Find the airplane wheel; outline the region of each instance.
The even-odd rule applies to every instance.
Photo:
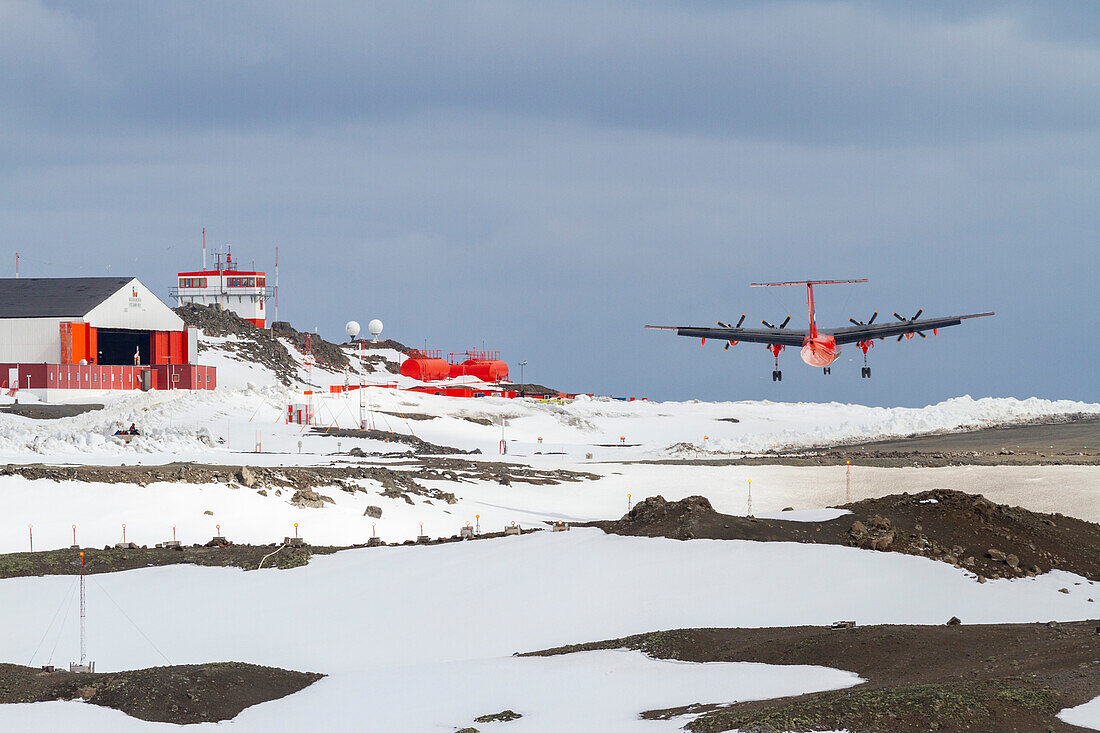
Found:
[[[826,375],[830,375],[831,373],[831,368],[827,367],[823,367],[823,374]]]
[[[866,368],[867,378],[870,378],[871,376],[871,371],[870,367],[868,367]]]
[[[778,381],[782,382],[782,372],[781,370],[776,372],[778,379]]]
[[[773,370],[772,375],[772,380],[773,382],[777,381],[777,372]]]

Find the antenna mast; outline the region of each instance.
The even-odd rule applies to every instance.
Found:
[[[20,255],[17,251],[15,254],[15,277],[19,279],[19,265]]]
[[[278,255],[279,249],[277,245],[275,248],[275,275],[274,298],[275,306],[273,322],[278,320],[279,285],[278,272]]]
[[[80,667],[86,666],[86,603],[85,586],[84,563],[84,552],[80,551],[80,558],[79,598],[80,604]]]
[[[206,255],[206,243],[205,226],[202,229],[202,270],[205,271],[206,269],[206,264],[207,260]]]

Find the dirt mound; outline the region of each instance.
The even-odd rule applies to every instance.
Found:
[[[725,701],[643,713],[652,720],[688,714],[699,717],[685,726],[690,731],[798,731],[837,730],[911,733],[918,731],[1077,731],[1054,717],[1059,710],[1085,702],[1100,694],[1100,667],[1093,662],[1100,654],[1100,637],[1095,632],[1096,621],[1069,623],[919,626],[874,626],[838,629],[815,627],[671,630],[533,653],[540,656],[604,649],[638,649],[654,658],[697,662],[755,662],[784,665],[819,665],[853,671],[867,681],[852,688],[779,699],[729,704]]]
[[[1017,507],[995,504],[983,497],[950,490],[936,490],[914,494],[900,494],[842,505],[852,513],[826,522],[798,522],[727,515],[716,513],[704,497],[695,496],[671,503],[658,496],[645,499],[618,521],[591,523],[611,533],[636,536],[660,536],[678,539],[738,539],[836,544],[922,556],[964,568],[983,578],[1032,576],[1053,569],[1067,570],[1093,580],[1100,579],[1100,525],[1057,514],[1041,514]]]
[[[659,495],[644,500],[635,505],[618,524],[620,529],[630,531],[614,531],[619,534],[626,534],[652,536],[661,536],[677,539],[691,539],[706,535],[717,517],[725,516],[717,513],[707,498],[700,496],[691,496],[679,501],[669,502]]]
[[[231,719],[250,706],[298,692],[324,676],[316,673],[307,673],[241,663],[224,662],[163,667],[111,673],[75,674],[64,671],[47,673],[37,669],[0,663],[0,703],[26,703],[59,700],[82,699],[86,702],[115,709],[142,720],[180,724],[214,722]]]

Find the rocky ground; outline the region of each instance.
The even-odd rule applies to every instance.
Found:
[[[33,419],[46,420],[70,417],[102,409],[104,404],[21,404],[17,403],[0,407],[0,412],[17,415]]]
[[[286,340],[302,354],[311,353],[318,368],[336,372],[352,367],[344,350],[351,346],[334,344],[325,340],[318,335],[299,332],[286,322],[275,322],[270,330],[262,329],[231,312],[194,304],[186,304],[175,309],[187,326],[201,328],[206,335],[217,337],[234,336],[237,340],[219,344],[217,348],[229,351],[243,361],[260,364],[271,370],[283,384],[290,386],[298,379],[298,364],[284,345],[276,339],[276,335]],[[368,354],[362,358],[365,363],[381,367],[396,374],[398,367],[380,354]],[[407,353],[409,349],[394,340],[376,343],[363,342],[364,351],[387,348]]]
[[[737,539],[835,544],[922,556],[961,567],[975,574],[980,582],[991,578],[1031,576],[1059,568],[1093,580],[1100,580],[1100,525],[1057,514],[1041,514],[1020,508],[994,504],[983,497],[950,490],[936,490],[912,494],[899,494],[841,505],[853,513],[825,522],[795,522],[719,514],[704,497],[696,496],[670,503],[658,496],[641,501],[619,520],[590,523],[611,533],[638,536],[660,536],[678,539]]]
[[[421,545],[431,546],[455,542],[494,539],[506,536],[504,531],[486,532],[464,538],[459,535],[396,543],[373,542],[347,546],[323,546],[285,544],[281,541],[265,545],[234,544],[231,540],[213,538],[206,543],[174,547],[151,547],[130,542],[126,547],[82,548],[0,554],[0,579],[52,575],[77,575],[80,571],[80,552],[84,552],[84,574],[89,575],[179,564],[213,567],[238,567],[245,570],[287,569],[306,565],[314,555],[326,555],[345,550],[372,547]],[[543,530],[515,527],[514,534],[523,535]]]
[[[754,702],[718,701],[644,713],[645,718],[663,719],[686,714],[699,716],[685,726],[695,732],[739,730],[744,732],[849,730],[853,733],[915,733],[919,731],[994,731],[1028,733],[1081,730],[1057,720],[1056,712],[1100,696],[1100,642],[1096,620],[1070,623],[919,626],[886,625],[837,629],[824,627],[671,630],[533,653],[542,656],[598,649],[635,648],[655,658],[700,662],[758,662],[770,664],[822,665],[857,672],[866,682],[848,689]]]
[[[0,663],[0,703],[26,703],[59,700],[82,699],[88,703],[116,709],[139,719],[183,725],[232,719],[247,707],[298,692],[324,676],[316,673],[300,672],[242,663],[223,662],[197,665],[170,666],[110,673],[74,674],[65,671],[45,672],[39,669]]]
[[[1091,415],[1062,415],[1026,423],[860,443],[840,443],[795,450],[778,450],[750,456],[730,456],[688,444],[673,445],[670,449],[677,457],[639,462],[668,465],[753,465],[832,466],[850,464],[879,467],[939,467],[965,465],[998,466],[1071,465],[1100,465],[1100,420]]]
[[[290,501],[302,507],[322,508],[333,500],[315,489],[353,493],[368,490],[368,482],[380,484],[383,496],[404,499],[411,504],[414,496],[452,504],[456,502],[455,494],[422,484],[426,480],[453,482],[456,487],[468,481],[493,481],[506,485],[516,482],[544,485],[597,479],[596,475],[562,469],[549,470],[495,461],[479,462],[457,457],[420,456],[407,454],[408,460],[398,468],[357,462],[351,465],[321,466],[224,466],[184,462],[159,465],[115,466],[60,466],[37,464],[0,466],[0,476],[17,475],[29,480],[77,481],[105,483],[129,483],[143,486],[157,482],[204,484],[216,483],[253,490],[265,496],[289,494]],[[352,450],[348,457],[365,455]]]

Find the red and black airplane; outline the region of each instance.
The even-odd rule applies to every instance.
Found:
[[[937,336],[938,329],[961,324],[962,320],[995,315],[991,312],[936,318],[920,319],[922,308],[910,319],[893,312],[898,322],[873,325],[878,313],[874,313],[866,323],[849,318],[853,326],[830,329],[819,329],[815,321],[814,285],[857,283],[867,283],[867,279],[852,280],[816,280],[770,283],[751,283],[750,287],[765,287],[805,285],[807,289],[809,330],[786,329],[790,316],[777,326],[762,320],[765,329],[741,328],[746,316],[742,315],[735,326],[717,321],[717,327],[701,327],[645,326],[649,329],[676,331],[677,335],[701,338],[703,343],[709,338],[726,341],[726,349],[740,342],[761,343],[775,356],[775,368],[772,374],[773,381],[783,381],[778,364],[779,353],[789,346],[801,347],[801,359],[808,365],[822,368],[825,374],[831,374],[831,365],[840,357],[842,344],[855,343],[864,353],[864,365],[861,371],[861,378],[869,378],[871,374],[867,361],[867,352],[874,340],[897,336],[897,341],[912,339],[915,334],[926,339],[925,331],[931,330]]]

